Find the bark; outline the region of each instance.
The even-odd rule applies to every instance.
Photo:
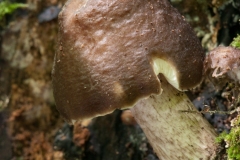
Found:
[[[184,93],[177,90],[170,85],[163,79],[162,84],[163,91],[161,95],[153,95],[148,98],[142,100],[137,102],[136,106],[131,109],[132,112],[137,121],[145,133],[153,148],[156,153],[160,159],[172,160],[187,159],[214,159],[216,155],[217,147],[215,140],[216,134],[214,130],[196,109],[191,102]]]

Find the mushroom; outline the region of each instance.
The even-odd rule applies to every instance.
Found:
[[[129,0],[113,0],[109,1],[103,0],[69,0],[65,5],[59,15],[59,30],[58,47],[56,52],[52,74],[53,82],[54,95],[57,108],[60,113],[69,123],[73,123],[78,120],[87,119],[107,114],[112,112],[116,109],[123,109],[133,107],[131,110],[138,123],[139,123],[160,159],[209,159],[215,157],[216,145],[214,142],[215,132],[196,110],[187,97],[181,92],[197,85],[202,80],[204,54],[199,41],[189,25],[176,9],[172,7],[168,0],[137,0],[133,1]]]
[[[205,73],[210,81],[211,81],[216,89],[221,91],[222,89],[226,90],[222,92],[222,96],[226,98],[231,97],[232,100],[238,100],[239,95],[240,91],[240,50],[230,46],[227,47],[223,46],[219,46],[217,47],[211,51],[210,51],[205,60],[204,65]],[[236,106],[232,104],[231,107],[236,107]]]
[[[228,46],[230,47],[219,46],[212,50],[207,56],[205,60],[205,69],[206,74],[216,87],[221,88],[228,82],[234,82],[236,86],[237,84],[239,87],[240,81],[240,50],[233,47]]]

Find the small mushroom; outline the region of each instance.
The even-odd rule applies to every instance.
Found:
[[[230,47],[219,46],[212,50],[207,56],[205,60],[205,70],[206,74],[216,87],[221,88],[227,84],[225,83],[231,82],[236,83],[234,84],[240,86],[240,50],[233,47],[228,46]]]
[[[186,90],[195,86],[202,81],[204,54],[199,41],[191,28],[175,8],[172,7],[168,0],[137,0],[133,1],[129,0],[122,1],[116,0],[85,0],[81,1],[73,0],[69,0],[65,5],[59,16],[59,29],[58,48],[56,53],[52,72],[54,95],[57,108],[61,115],[70,123],[79,120],[87,119],[107,114],[112,112],[116,109],[121,109],[133,107],[131,110],[136,120],[140,125],[148,138],[159,158],[164,159],[209,159],[215,156],[216,145],[214,143],[215,133],[208,124],[196,110],[189,100],[181,91]],[[159,74],[165,75],[159,78]],[[184,109],[190,112],[183,112]]]

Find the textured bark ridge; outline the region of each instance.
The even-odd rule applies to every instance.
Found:
[[[159,95],[153,95],[146,99],[140,100],[131,110],[135,118],[145,133],[159,158],[165,160],[177,160],[182,159],[187,160],[204,159],[202,160],[214,159],[216,155],[217,144],[215,144],[215,140],[216,134],[215,132],[208,123],[196,109],[184,93],[178,91],[166,82],[166,81],[162,81],[163,94]]]

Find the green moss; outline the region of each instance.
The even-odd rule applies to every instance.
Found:
[[[219,135],[216,139],[216,142],[219,143],[220,143],[226,139],[224,138],[228,135],[227,134],[225,131]]]
[[[4,1],[0,2],[0,19],[1,21],[6,14],[10,14],[14,12],[16,9],[21,8],[26,8],[27,6],[26,4],[18,3],[11,3],[8,1]]]
[[[233,121],[232,119],[232,124],[233,126],[229,134],[228,134],[225,132],[219,135],[216,140],[219,144],[220,143],[223,141],[227,142],[226,143],[226,144],[228,159],[233,160],[231,159],[236,160],[234,159],[239,160],[240,158],[240,115],[237,116]]]
[[[230,45],[233,47],[240,49],[240,35],[237,35],[237,37],[235,37],[233,41]]]

